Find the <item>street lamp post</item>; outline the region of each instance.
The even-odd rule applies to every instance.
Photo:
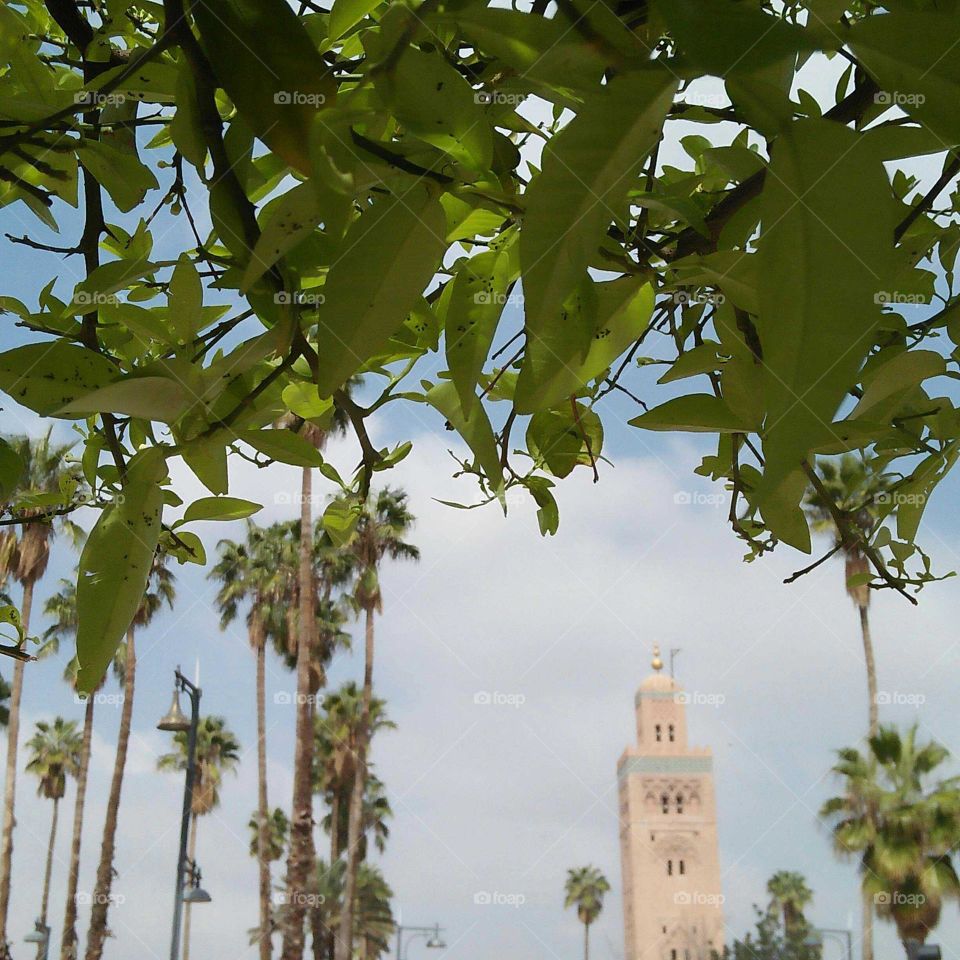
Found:
[[[805,945],[813,947],[822,946],[824,938],[833,938],[840,942],[845,949],[845,956],[846,960],[853,960],[852,949],[852,936],[849,929],[829,928],[812,928],[810,934],[806,937]]]
[[[440,936],[442,931],[438,924],[429,927],[415,926],[405,926],[397,924],[396,960],[403,960],[404,934],[410,934],[406,942],[408,946],[411,940],[421,936],[427,938],[426,947],[430,949],[446,949],[446,944]]]
[[[37,960],[47,960],[48,956],[49,944],[51,929],[44,921],[38,919],[35,924],[35,929],[25,936],[24,942],[37,944]]]
[[[186,894],[184,890],[188,867],[187,846],[195,773],[195,757],[201,690],[184,676],[178,667],[175,672],[175,683],[172,703],[169,711],[158,724],[158,729],[173,732],[187,732],[187,757],[179,850],[177,862],[170,959],[178,960],[183,906]],[[204,893],[199,886],[199,872],[194,864],[190,862],[191,895],[195,890]],[[191,713],[189,720],[182,712],[179,699],[180,690],[190,697]]]

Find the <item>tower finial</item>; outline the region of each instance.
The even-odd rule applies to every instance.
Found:
[[[658,672],[663,669],[663,662],[660,656],[660,650],[659,645],[655,644],[653,650],[653,657],[651,665],[654,670]]]

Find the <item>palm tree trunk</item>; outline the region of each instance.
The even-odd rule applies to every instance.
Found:
[[[299,615],[297,650],[297,694],[293,797],[287,877],[287,912],[281,956],[282,960],[302,960],[305,944],[304,921],[305,917],[307,880],[313,856],[312,772],[313,732],[310,722],[310,665],[315,624],[313,559],[312,499],[312,469],[303,468],[302,480],[299,574]]]
[[[259,820],[258,839],[259,899],[260,932],[259,947],[259,960],[270,960],[272,952],[271,927],[271,891],[270,866],[268,856],[268,821],[269,813],[267,787],[266,731],[265,718],[265,640],[259,618],[251,629],[256,631],[254,638],[254,645],[256,653],[256,700],[258,743],[258,816]]]
[[[189,960],[190,950],[191,910],[192,904],[188,902],[184,904],[183,917],[183,941],[182,956],[183,960]],[[196,864],[196,851],[198,820],[198,815],[194,812],[192,815],[190,835],[188,847],[188,857],[192,864]]]
[[[368,605],[365,612],[365,664],[361,714],[353,788],[351,792],[348,821],[347,860],[342,909],[334,960],[350,960],[352,953],[352,938],[354,922],[354,902],[356,894],[362,822],[363,802],[367,776],[366,766],[370,735],[370,720],[372,697],[372,682],[374,655],[374,610],[372,605]]]
[[[61,945],[60,960],[75,960],[77,951],[77,933],[76,929],[77,913],[76,899],[78,886],[84,808],[92,741],[95,696],[91,694],[86,701],[81,757],[78,771],[72,840]]]
[[[53,808],[46,861],[40,915],[41,925],[46,926],[49,902],[49,895],[52,872],[54,850],[58,823],[59,798],[54,797],[53,802]]]
[[[877,735],[878,729],[877,680],[875,661],[869,622],[868,607],[861,604],[859,611],[863,646],[867,676],[869,703],[869,734],[871,738]]]
[[[127,630],[126,641],[127,645],[125,661],[124,694],[114,767],[105,818],[101,854],[96,876],[85,960],[100,960],[107,934],[107,917],[112,884],[116,834],[123,779],[130,735],[135,684],[136,658],[133,628]]]
[[[15,824],[15,799],[20,712],[24,677],[24,662],[17,660],[14,665],[7,733],[7,746],[2,837],[0,841],[0,949],[4,949],[7,942],[7,918],[10,898],[13,842],[13,831]],[[27,581],[23,586],[23,597],[20,611],[24,634],[28,633],[34,588],[34,581]]]
[[[589,923],[584,923],[584,960],[589,960]]]
[[[873,948],[873,897],[867,890],[861,890],[862,905],[862,949],[861,954],[862,960],[873,960],[874,953]]]

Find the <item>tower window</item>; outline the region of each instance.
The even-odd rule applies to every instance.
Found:
[[[683,809],[684,799],[682,794],[676,794],[676,806],[678,814],[683,814]]]
[[[672,877],[673,873],[673,860],[668,858],[667,863],[667,875]]]
[[[671,949],[671,960],[677,960],[677,950],[675,949]]]
[[[662,742],[662,726],[659,724],[655,724],[655,738],[656,742]]]
[[[661,795],[661,808],[663,814],[669,814],[669,796],[665,793]]]
[[[683,860],[678,860],[678,871],[680,875],[685,875],[685,864]]]
[[[673,724],[670,724],[668,728],[668,738],[670,742],[675,742],[675,728]]]

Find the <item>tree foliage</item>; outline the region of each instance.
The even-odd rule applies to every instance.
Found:
[[[27,498],[17,450],[0,444],[0,484],[8,523],[68,512],[84,503],[103,510],[82,556],[78,589],[81,688],[93,688],[133,616],[157,546],[185,562],[205,562],[194,521],[248,516],[260,506],[228,496],[231,459],[316,466],[345,498],[365,499],[373,476],[409,454],[409,441],[377,447],[369,423],[392,404],[423,404],[460,436],[469,452],[456,469],[477,479],[481,501],[506,501],[507,488],[528,491],[545,534],[558,529],[554,484],[578,468],[598,473],[607,425],[636,400],[633,428],[713,434],[717,446],[698,471],[731,489],[730,524],[754,557],[783,542],[808,552],[812,541],[801,503],[820,457],[861,449],[892,479],[869,538],[837,506],[831,512],[845,542],[858,543],[880,586],[904,591],[934,576],[913,541],[929,496],[957,457],[958,413],[943,378],[955,377],[957,210],[960,15],[956,0],[834,3],[737,0],[535,0],[529,8],[488,7],[479,0],[308,3],[168,0],[124,11],[61,0],[24,0],[0,7],[0,203],[38,226],[21,238],[37,258],[36,305],[5,296],[0,304],[29,334],[27,342],[0,355],[0,390],[37,414],[72,425],[83,482]],[[355,473],[341,476],[302,435],[302,422],[324,430],[336,414],[349,421],[362,453]],[[177,518],[176,463],[181,460],[210,492]],[[332,538],[351,518],[340,506],[324,519]],[[362,402],[344,388],[358,373],[366,379]],[[81,279],[54,255],[82,260]],[[60,223],[73,243],[51,242]]]

